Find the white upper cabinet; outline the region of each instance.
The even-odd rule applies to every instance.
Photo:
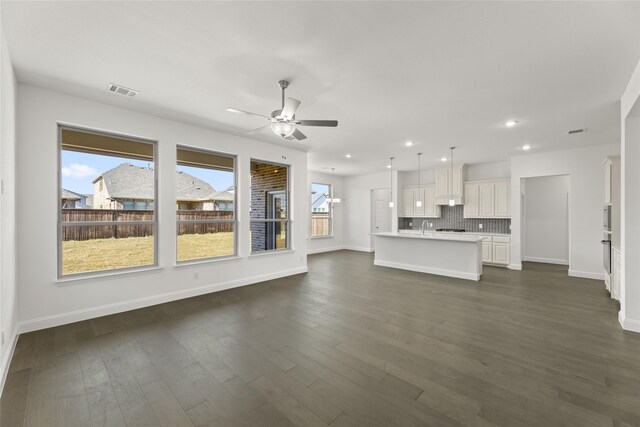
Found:
[[[464,210],[463,214],[465,218],[478,217],[479,213],[478,198],[479,184],[475,183],[464,183],[464,197],[465,201],[463,209]]]
[[[604,204],[612,204],[612,161],[608,157],[605,161],[604,166],[605,190],[605,199]]]
[[[504,180],[502,181],[497,181],[495,184],[495,217],[511,218],[511,193],[510,180]]]
[[[425,187],[418,187],[413,190],[414,196],[413,195],[414,203],[414,216],[425,216]],[[419,201],[421,202],[421,207],[416,203]]]
[[[440,206],[437,206],[435,202],[436,187],[433,183],[425,186],[417,186],[405,187],[402,192],[403,196],[402,205],[402,210],[399,212],[401,217],[441,217],[441,211]],[[416,203],[419,199],[422,203],[422,206],[418,207]]]
[[[463,189],[465,164],[458,164],[447,167],[442,167],[435,170],[436,186],[436,204],[442,205],[444,204],[448,204],[451,196],[455,200],[456,204],[463,204]]]
[[[478,217],[491,217],[495,216],[495,183],[479,183],[478,210]]]
[[[414,217],[414,188],[404,188],[403,191],[403,207],[401,216],[408,217]]]
[[[476,182],[468,182],[464,184],[464,212],[463,214],[465,218],[510,218],[511,214],[510,209],[510,180],[500,180]]]
[[[424,188],[424,195],[426,203],[425,206],[425,210],[424,214],[428,217],[441,217],[441,210],[440,206],[436,205],[435,198],[436,189],[435,185],[430,185],[425,187]]]

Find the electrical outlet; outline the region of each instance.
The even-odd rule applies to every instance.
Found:
[[[479,224],[479,229],[483,229],[483,224]]]
[[[429,227],[432,228],[433,227],[433,223],[429,223]]]
[[[412,227],[413,225],[413,223],[411,222],[409,222],[409,227]]]
[[[199,277],[199,272],[194,272],[193,277],[195,280],[199,279],[200,275]]]

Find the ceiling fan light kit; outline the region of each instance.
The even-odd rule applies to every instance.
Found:
[[[285,91],[289,84],[287,80],[279,80],[278,85],[281,89],[281,109],[273,111],[270,117],[268,116],[237,109],[233,108],[227,108],[228,112],[260,117],[267,119],[271,123],[248,132],[246,133],[253,133],[270,126],[271,130],[277,135],[286,140],[303,140],[307,138],[296,126],[308,126],[337,127],[338,122],[334,120],[297,120],[295,116],[296,111],[302,102],[291,97],[285,98]]]

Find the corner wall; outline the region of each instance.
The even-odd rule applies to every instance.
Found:
[[[288,275],[306,272],[307,198],[307,156],[304,152],[231,135],[44,89],[20,84],[18,88],[18,165],[17,172],[18,194],[29,195],[18,199],[18,210],[21,214],[18,226],[19,319],[21,332],[34,330],[258,282]],[[61,283],[57,281],[57,212],[58,153],[57,122],[110,131],[156,140],[158,157],[158,269]],[[238,258],[197,264],[176,266],[176,215],[175,211],[176,165],[176,148],[178,144],[213,150],[237,155],[238,199]],[[292,251],[249,256],[250,243],[249,232],[250,214],[249,210],[250,158],[291,165],[292,225]]]
[[[4,336],[4,341],[0,346],[0,395],[3,388],[17,336],[18,322],[18,308],[16,274],[16,167],[16,80],[5,38],[0,28],[1,51],[0,56],[0,178],[2,182],[2,189],[0,199],[0,235],[1,239],[0,252],[0,328]]]
[[[345,245],[346,249],[372,252],[371,241],[371,190],[376,189],[390,189],[390,172],[380,173],[345,177],[344,181],[345,191],[344,215],[345,231]],[[392,231],[397,231],[398,224],[397,219],[398,202],[400,199],[398,196],[398,172],[393,170],[393,195],[394,207],[390,208],[392,221]]]
[[[622,256],[621,265],[622,273],[621,278],[619,322],[625,330],[640,332],[640,262],[640,225],[637,219],[640,215],[640,154],[640,63],[639,61],[621,100],[621,143],[622,147],[621,164],[621,252]]]
[[[604,276],[601,241],[602,237],[602,207],[604,203],[604,172],[603,165],[605,157],[618,154],[621,148],[617,143],[576,149],[523,155],[511,158],[512,223],[511,262],[510,269],[522,269],[521,238],[522,234],[521,207],[521,179],[526,178],[560,175],[570,175],[570,185],[569,216],[570,220],[569,275],[602,280]]]
[[[308,253],[310,254],[345,249],[344,220],[345,204],[349,201],[345,198],[344,187],[344,178],[341,176],[310,171],[308,174],[308,181],[307,185],[308,191],[308,201],[307,205],[310,211],[311,199],[311,183],[333,184],[333,195],[341,199],[341,203],[335,204],[333,208],[333,237],[311,238],[311,223],[309,219],[308,224]]]

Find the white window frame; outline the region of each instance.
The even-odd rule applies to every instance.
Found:
[[[234,190],[233,211],[233,219],[229,220],[180,220],[176,219],[176,265],[182,265],[195,264],[226,259],[238,258],[238,235],[239,231],[238,208],[238,166],[238,160],[237,155],[223,152],[185,145],[176,145],[176,152],[181,149],[190,151],[223,156],[228,157],[233,159],[233,169],[234,179],[233,186]],[[233,240],[233,254],[227,255],[190,259],[178,261],[178,228],[180,224],[189,224],[191,223],[234,223]],[[175,201],[176,211],[178,211],[177,196]],[[175,167],[177,168],[178,162],[176,161]]]
[[[158,267],[158,244],[159,240],[158,233],[158,172],[157,149],[157,141],[149,139],[116,132],[100,130],[66,123],[58,122],[57,165],[58,196],[56,201],[57,211],[57,244],[58,248],[57,263],[57,274],[58,280],[67,280],[91,277],[100,277],[127,272],[150,270]],[[153,220],[147,221],[118,221],[62,222],[62,207],[62,133],[64,129],[80,132],[125,139],[142,143],[151,144],[153,148],[154,178],[154,197]],[[117,225],[151,225],[153,237],[153,263],[144,265],[68,274],[63,274],[63,227],[78,226],[112,226]]]
[[[334,207],[332,202],[328,202],[329,224],[329,233],[325,235],[321,235],[313,236],[313,212],[311,209],[311,203],[314,201],[311,198],[309,209],[310,207],[310,232],[309,234],[312,239],[317,239],[330,238],[334,237]],[[329,187],[329,198],[333,200],[333,185],[331,184],[319,182],[312,182],[309,190],[312,198],[313,196],[312,190],[314,185],[324,185]]]

